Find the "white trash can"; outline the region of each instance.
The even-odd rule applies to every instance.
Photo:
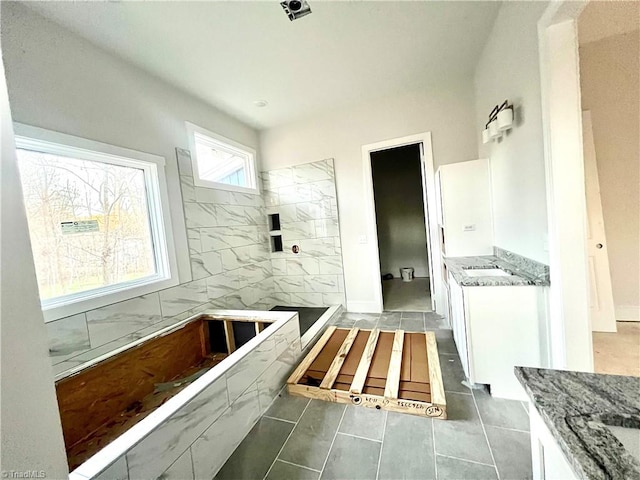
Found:
[[[400,271],[403,283],[404,282],[410,282],[413,280],[414,276],[414,268],[408,267],[404,268],[401,268]]]

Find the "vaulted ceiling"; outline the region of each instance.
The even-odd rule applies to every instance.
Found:
[[[256,2],[27,2],[29,7],[92,42],[178,87],[258,128],[265,128],[338,107],[372,100],[404,91],[421,89],[465,77],[470,78],[499,8],[499,2],[466,1],[378,2],[332,2],[310,0],[312,14],[290,22],[277,0]],[[258,100],[267,100],[268,106],[260,108],[253,103]]]

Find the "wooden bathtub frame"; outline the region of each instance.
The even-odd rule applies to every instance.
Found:
[[[237,310],[204,310],[76,367],[59,374],[57,380],[70,377],[121,352],[127,351],[152,339],[169,334],[198,319],[224,320],[271,323],[271,327],[238,348],[220,363],[191,383],[161,406],[121,435],[69,474],[69,480],[82,480],[104,478],[157,478],[169,471],[174,463],[185,457],[192,457],[197,468],[184,478],[188,480],[214,476],[274,400],[292,370],[302,357],[297,312]],[[203,444],[209,444],[211,448],[199,448]]]
[[[227,356],[237,350],[233,327],[234,322],[255,323],[255,336],[262,332],[273,320],[252,317],[218,318],[214,315],[203,314],[191,321],[161,335],[156,336],[56,381],[56,392],[69,462],[75,454],[69,453],[79,448],[82,452],[83,444],[91,433],[126,410],[127,406],[153,392],[154,384],[171,381],[180,371],[194,365],[211,353],[209,346],[209,322],[220,321],[223,325]],[[83,453],[81,459],[99,451],[92,447]],[[130,383],[123,384],[123,378],[127,378]],[[76,461],[69,465],[75,469]]]

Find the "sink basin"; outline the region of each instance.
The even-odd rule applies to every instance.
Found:
[[[465,269],[464,272],[467,276],[471,277],[492,276],[511,276],[511,274],[499,268],[484,268],[482,269]]]
[[[623,445],[626,449],[634,458],[640,462],[640,429],[606,425],[606,427]]]
[[[596,414],[579,416],[574,419],[568,417],[567,421],[574,431],[581,431],[586,432],[588,436],[593,437],[593,429],[602,430],[606,430],[618,440],[629,454],[640,464],[640,415],[628,414],[609,414]],[[591,442],[596,449],[602,446],[597,442]]]

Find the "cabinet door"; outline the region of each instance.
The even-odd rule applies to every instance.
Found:
[[[493,255],[493,236],[489,163],[487,159],[453,163],[441,166],[439,172],[436,188],[439,193],[442,219],[441,224],[444,228],[447,256],[488,255]]]
[[[469,378],[469,359],[466,330],[466,324],[464,300],[463,290],[450,275],[449,277],[451,321],[455,343],[458,351],[462,366],[466,377]]]
[[[580,477],[576,475],[557,442],[540,416],[535,407],[529,404],[530,420],[530,432],[532,451],[532,471],[534,480],[576,480]]]

